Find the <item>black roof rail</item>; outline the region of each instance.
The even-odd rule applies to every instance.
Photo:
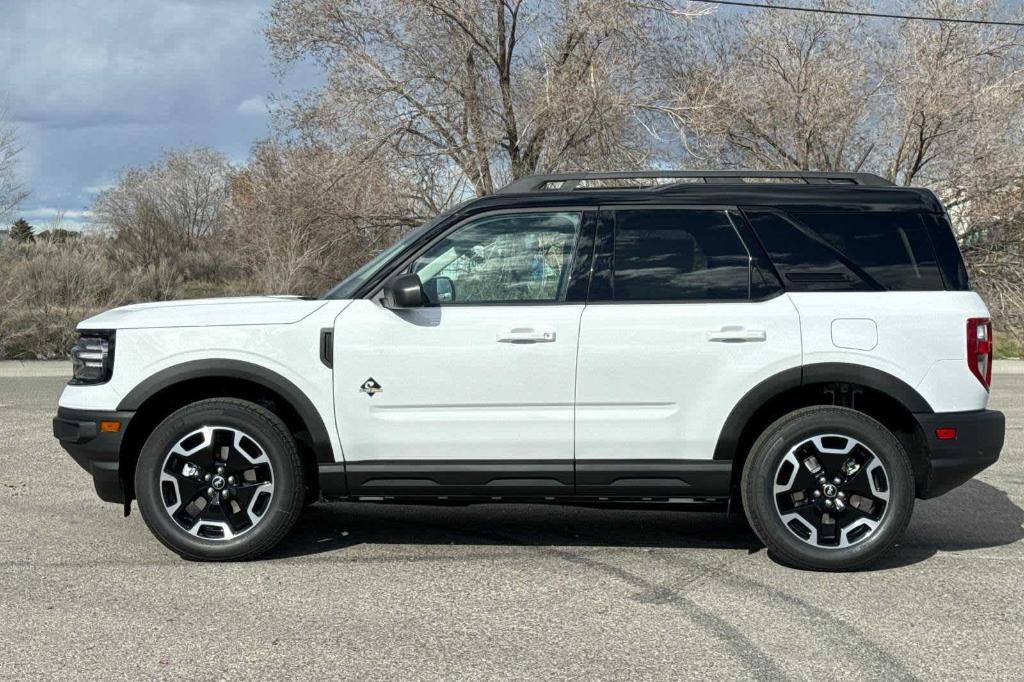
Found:
[[[514,194],[553,191],[591,190],[614,189],[660,190],[668,187],[691,183],[718,184],[743,184],[748,182],[770,184],[815,184],[861,186],[894,186],[891,182],[877,175],[866,173],[802,171],[756,171],[738,170],[716,171],[655,171],[588,172],[551,174],[528,176],[515,181],[499,190],[498,194]]]

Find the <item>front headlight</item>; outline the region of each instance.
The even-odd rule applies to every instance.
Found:
[[[73,370],[72,384],[100,384],[109,380],[113,370],[114,350],[114,332],[100,332],[90,331],[80,332],[80,337],[71,350]]]

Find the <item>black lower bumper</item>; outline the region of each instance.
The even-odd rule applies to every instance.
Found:
[[[919,482],[918,496],[924,498],[936,497],[962,484],[997,461],[1004,441],[1005,429],[1005,417],[1001,412],[990,410],[980,410],[967,412],[915,414],[927,441],[930,457],[930,468],[926,479]],[[940,438],[938,432],[939,430],[955,429],[955,438]]]
[[[97,494],[105,502],[124,503],[124,493],[119,473],[120,446],[126,428],[134,413],[130,412],[76,410],[61,407],[53,421],[53,433],[63,447],[79,465],[92,475]],[[118,422],[118,430],[105,430],[101,428],[101,422]]]

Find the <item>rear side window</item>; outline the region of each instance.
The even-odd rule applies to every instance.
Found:
[[[750,257],[726,213],[719,211],[649,210],[617,210],[615,216],[612,298],[619,301],[689,301],[748,300],[750,288]]]
[[[791,221],[773,212],[752,212],[751,221],[770,256],[791,289],[804,290],[869,290],[877,288],[898,291],[943,290],[944,285],[928,229],[918,214],[889,212],[850,212],[794,213]]]

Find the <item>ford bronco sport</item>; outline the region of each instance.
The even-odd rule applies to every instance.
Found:
[[[133,498],[156,538],[183,557],[201,560],[246,559],[265,553],[288,533],[305,505],[320,499],[408,503],[540,502],[742,509],[773,556],[796,567],[849,570],[873,560],[896,541],[908,523],[915,499],[941,495],[996,461],[1004,438],[1004,416],[986,409],[992,368],[992,328],[986,306],[970,286],[947,214],[930,190],[895,186],[873,175],[844,173],[672,172],[551,174],[521,179],[496,194],[461,205],[407,235],[318,299],[278,296],[164,302],[121,307],[83,321],[73,353],[74,375],[61,396],[53,432],[70,455],[92,475],[98,495],[129,510]]]

